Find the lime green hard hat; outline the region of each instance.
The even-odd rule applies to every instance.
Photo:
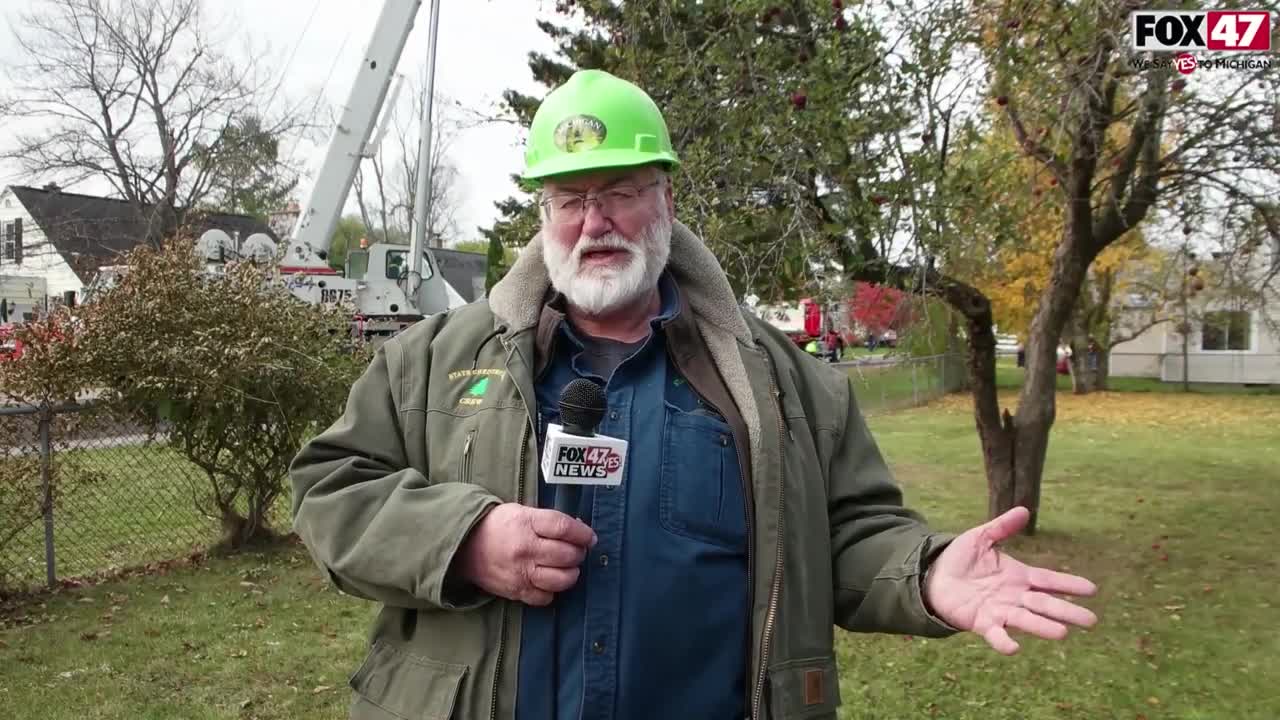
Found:
[[[551,176],[592,170],[629,167],[660,162],[672,169],[679,164],[665,121],[653,100],[637,85],[600,70],[582,70],[573,74],[568,81],[548,94],[533,117],[526,149],[523,178],[528,181],[538,181]]]

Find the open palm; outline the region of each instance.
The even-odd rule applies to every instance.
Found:
[[[1091,596],[1096,593],[1097,587],[1085,578],[1027,565],[1000,551],[996,545],[1021,531],[1031,516],[1026,508],[1017,507],[986,523],[960,534],[936,559],[930,568],[924,588],[926,602],[937,616],[955,628],[979,634],[997,651],[1007,655],[1017,653],[1019,646],[1008,633],[1008,629],[1020,630],[1042,638],[1059,640],[1066,636],[1068,623],[1083,627],[1093,626],[1098,621],[1093,612],[1053,595]]]

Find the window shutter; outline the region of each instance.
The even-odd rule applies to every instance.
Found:
[[[16,264],[21,264],[23,259],[23,224],[21,218],[14,220],[14,259]]]

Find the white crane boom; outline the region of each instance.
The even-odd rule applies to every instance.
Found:
[[[327,151],[312,190],[295,224],[282,265],[284,270],[327,270],[328,247],[347,199],[360,163],[365,154],[398,64],[423,0],[385,0],[360,69],[353,81],[346,103],[331,136]]]

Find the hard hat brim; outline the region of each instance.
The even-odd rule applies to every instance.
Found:
[[[641,152],[630,149],[607,149],[568,154],[557,155],[526,169],[522,176],[525,181],[538,182],[552,177],[590,171],[638,167],[653,164],[661,164],[666,166],[668,170],[674,170],[680,162],[673,152]]]

